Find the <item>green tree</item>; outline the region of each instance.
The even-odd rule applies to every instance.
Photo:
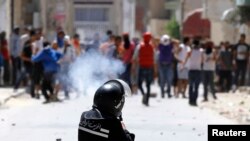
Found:
[[[180,26],[176,20],[177,19],[173,18],[167,23],[166,29],[168,34],[172,37],[178,39],[180,39]]]

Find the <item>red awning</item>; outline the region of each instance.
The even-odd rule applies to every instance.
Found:
[[[184,21],[183,30],[182,32],[183,36],[200,37],[210,37],[211,25],[209,20],[207,19],[202,19],[202,15],[203,9],[201,8],[199,9],[197,9],[189,13],[187,17],[186,17]]]

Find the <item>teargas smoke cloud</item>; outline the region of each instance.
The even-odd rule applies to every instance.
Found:
[[[91,51],[84,54],[75,60],[70,66],[68,77],[68,81],[70,82],[71,86],[77,93],[82,94],[87,94],[90,89],[92,93],[94,91],[98,88],[98,87],[108,80],[110,79],[114,79],[118,78],[119,74],[123,73],[125,69],[123,63],[119,60],[112,58],[107,57],[103,55],[98,52]]]

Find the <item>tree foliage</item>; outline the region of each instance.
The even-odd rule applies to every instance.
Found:
[[[176,19],[174,18],[172,18],[167,24],[166,29],[168,34],[172,37],[178,39],[180,39],[180,26]]]

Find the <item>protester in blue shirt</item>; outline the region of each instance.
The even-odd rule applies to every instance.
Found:
[[[53,97],[53,85],[55,80],[55,76],[58,71],[60,66],[59,66],[58,62],[62,56],[62,54],[58,52],[51,48],[50,44],[47,42],[45,42],[43,51],[42,51],[36,55],[32,57],[32,61],[35,62],[42,62],[44,70],[44,76],[42,84],[42,93],[44,96],[46,100],[44,103],[45,104],[50,102],[51,101],[51,97]],[[47,93],[47,89],[50,93],[50,97]]]

